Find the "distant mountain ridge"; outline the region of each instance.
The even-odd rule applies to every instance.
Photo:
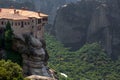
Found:
[[[10,8],[12,6],[16,8],[21,9],[22,7],[26,7],[27,8],[30,10],[35,10],[35,6],[30,2],[25,3],[27,2],[23,3],[21,3],[11,0],[0,0],[0,7],[5,8]]]

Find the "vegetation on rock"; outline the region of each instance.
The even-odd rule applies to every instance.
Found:
[[[14,37],[13,30],[12,30],[10,22],[7,22],[5,29],[3,29],[5,28],[1,29],[0,40],[0,48],[6,51],[5,52],[4,55],[5,53],[5,59],[7,60],[11,60],[12,62],[16,62],[20,65],[22,66],[22,59],[21,54],[18,54],[20,53],[13,51],[15,50],[12,50],[13,45],[13,41]]]
[[[8,22],[7,22],[5,34],[5,49],[10,50],[11,50],[12,46],[13,35],[13,31],[11,27],[11,24]]]
[[[0,80],[23,80],[22,70],[20,66],[19,65],[8,60],[9,61],[1,60],[0,63]]]

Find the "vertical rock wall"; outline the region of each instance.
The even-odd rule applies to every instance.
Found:
[[[56,19],[55,17],[54,27],[56,38],[60,41],[66,46],[68,47],[72,47],[72,50],[76,50],[80,48],[84,44],[89,42],[90,43],[97,42],[101,44],[108,54],[115,58],[118,56],[116,55],[120,55],[119,53],[120,45],[120,30],[119,32],[120,26],[120,5],[119,7],[120,1],[118,0],[81,0],[80,2],[76,3],[72,3],[60,8],[57,12]]]
[[[38,75],[51,77],[51,73],[49,72],[49,68],[47,66],[48,55],[45,49],[45,43],[41,43],[45,41],[40,41],[40,40],[29,35],[25,35],[24,37],[16,37],[14,40],[13,46],[16,46],[12,49],[15,51],[19,51],[17,52],[21,53],[23,60],[23,71],[25,75],[25,76],[34,75]]]

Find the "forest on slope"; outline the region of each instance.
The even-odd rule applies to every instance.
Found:
[[[46,39],[47,49],[50,56],[49,63],[50,68],[52,68],[56,70],[58,72],[60,80],[119,80],[120,78],[120,58],[117,60],[112,60],[110,56],[109,57],[98,43],[86,44],[81,48],[77,51],[73,52],[69,51],[69,49],[65,48],[63,44],[62,44],[58,41],[52,36],[48,34],[46,34]],[[65,73],[68,77],[66,78],[62,76],[60,76],[60,73]]]

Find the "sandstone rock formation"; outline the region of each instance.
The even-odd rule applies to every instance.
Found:
[[[88,43],[97,42],[101,44],[108,54],[112,56],[113,57],[117,57],[115,56],[119,55],[120,43],[120,39],[119,35],[120,31],[119,32],[120,20],[120,7],[119,5],[120,1],[118,0],[81,0],[80,2],[76,3],[72,3],[60,8],[57,12],[56,18],[54,22],[54,27],[56,38],[60,41],[66,45],[64,46],[72,47],[72,51],[74,48],[75,50],[80,48],[80,47],[86,43]]]

